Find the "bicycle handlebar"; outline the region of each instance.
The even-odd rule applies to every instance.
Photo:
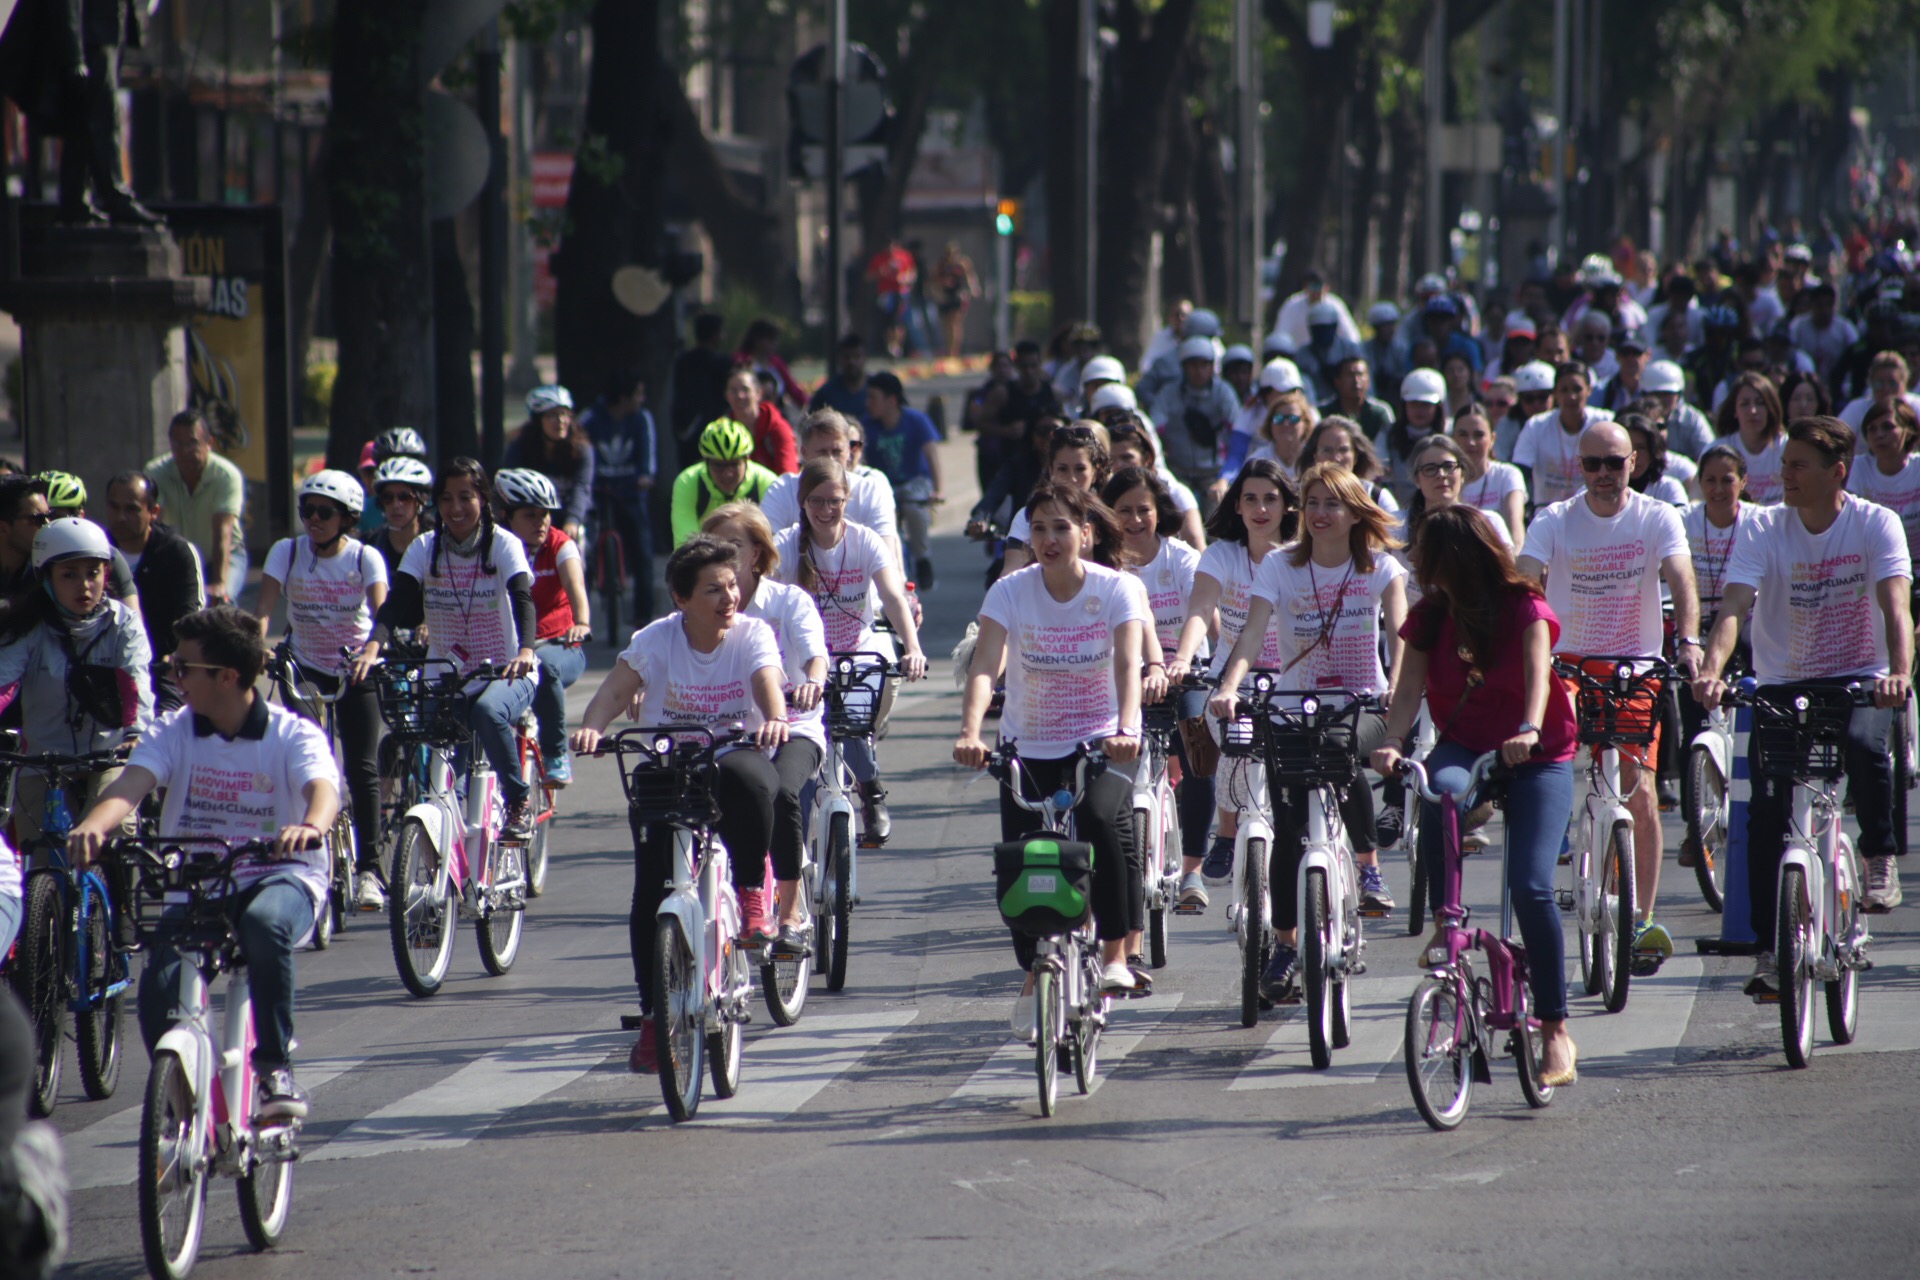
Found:
[[[1025,811],[1043,815],[1050,810],[1067,811],[1077,807],[1092,783],[1107,767],[1106,755],[1100,748],[1084,742],[1077,745],[1074,753],[1076,786],[1072,789],[1062,787],[1045,799],[1029,801],[1024,795],[1024,788],[1018,780],[1023,771],[1016,742],[1006,742],[990,750],[985,770],[1005,786],[1015,804]],[[1065,804],[1058,802],[1063,794],[1069,798]]]
[[[54,752],[26,753],[0,750],[0,762],[57,776],[80,771],[124,764],[133,749],[130,745],[124,743],[108,750],[78,754],[69,754]]]
[[[1722,706],[1737,706],[1764,707],[1784,715],[1793,715],[1810,709],[1809,693],[1827,694],[1844,693],[1853,707],[1867,707],[1875,705],[1875,691],[1871,682],[1855,680],[1844,685],[1792,684],[1769,686],[1769,692],[1762,692],[1754,677],[1745,677],[1727,687],[1721,695]]]
[[[1395,767],[1394,774],[1405,781],[1426,802],[1437,804],[1442,803],[1443,795],[1430,787],[1427,769],[1422,762],[1403,758]],[[1495,772],[1504,768],[1500,760],[1500,753],[1497,749],[1478,756],[1472,765],[1468,795],[1479,789]]]
[[[1684,677],[1685,673],[1662,658],[1633,655],[1586,655],[1571,663],[1556,656],[1552,662],[1553,674],[1576,681],[1582,688],[1605,692],[1615,691],[1630,692],[1653,681]],[[1612,664],[1613,669],[1610,675],[1600,675],[1588,670],[1589,664]]]

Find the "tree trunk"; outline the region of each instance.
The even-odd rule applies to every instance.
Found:
[[[591,18],[594,55],[589,74],[583,138],[568,194],[566,232],[552,259],[556,281],[555,338],[560,378],[586,403],[626,371],[644,372],[650,386],[664,390],[671,354],[671,307],[663,305],[650,316],[637,316],[618,303],[612,289],[613,273],[629,264],[661,269],[665,250],[664,189],[671,135],[669,85],[679,82],[665,70],[659,42],[659,0],[597,0]],[[635,74],[637,67],[661,69],[658,75]]]
[[[300,422],[310,422],[317,407],[306,403],[303,393],[308,354],[323,278],[332,245],[332,212],[327,184],[331,155],[323,139],[306,170],[302,184],[302,212],[293,232],[288,251],[289,307],[292,323],[292,368],[301,410]]]
[[[1103,95],[1099,176],[1098,260],[1101,266],[1101,286],[1097,295],[1098,320],[1109,350],[1129,366],[1136,364],[1144,344],[1144,305],[1155,215],[1153,207],[1168,149],[1168,118],[1198,0],[1165,0],[1148,20],[1133,0],[1120,0],[1116,14],[1117,46],[1111,56],[1112,82],[1124,90]]]
[[[1223,309],[1230,305],[1231,293],[1230,279],[1238,255],[1234,251],[1233,189],[1223,166],[1218,117],[1209,111],[1190,123],[1187,133],[1194,141],[1196,156],[1192,209],[1203,282],[1202,292],[1212,308]],[[1183,104],[1176,101],[1173,108],[1184,115]]]
[[[1158,197],[1155,202],[1155,225],[1162,235],[1161,296],[1165,305],[1176,299],[1188,299],[1198,306],[1214,305],[1205,295],[1198,244],[1200,234],[1195,219],[1196,133],[1178,96],[1168,107],[1168,143]]]
[[[366,437],[394,425],[433,426],[432,279],[425,200],[424,84],[419,59],[426,0],[339,0],[335,12],[328,135],[329,191],[334,227],[334,311],[339,338],[339,366],[327,452],[328,465],[352,472]]]
[[[1381,220],[1381,297],[1405,297],[1412,277],[1412,242],[1422,214],[1421,194],[1424,187],[1423,136],[1419,107],[1403,99],[1385,122],[1391,153],[1384,210]]]
[[[1386,236],[1385,222],[1397,215],[1397,207],[1389,199],[1382,208],[1379,198],[1379,174],[1383,133],[1378,104],[1381,72],[1378,59],[1372,59],[1364,69],[1361,84],[1349,103],[1349,132],[1352,146],[1361,161],[1353,177],[1353,193],[1344,267],[1338,274],[1338,288],[1352,301],[1368,296],[1367,263],[1372,245]],[[1380,293],[1384,298],[1404,296],[1398,285],[1388,289],[1383,283]]]
[[[1076,159],[1080,143],[1076,130],[1078,87],[1078,0],[1049,0],[1044,15],[1047,72],[1043,103],[1047,133],[1045,188],[1047,227],[1047,264],[1053,326],[1085,318],[1087,300],[1081,288],[1079,265],[1084,253],[1083,231],[1076,218]]]
[[[656,50],[656,61],[639,65],[624,59],[608,59],[610,71],[639,81],[649,78],[640,74],[640,67],[652,67],[659,106],[649,109],[664,113],[667,142],[665,177],[674,185],[712,242],[720,267],[729,278],[749,287],[786,278],[793,270],[788,248],[781,243],[779,219],[741,194],[710,143],[676,69],[659,58],[657,38],[649,37],[649,45]],[[632,0],[635,7],[651,13],[657,10],[658,0]],[[643,86],[636,82],[628,91],[637,97]]]
[[[433,259],[434,361],[437,439],[441,458],[460,456],[480,457],[473,357],[476,344],[475,316],[466,269],[459,250],[456,218],[433,220],[430,231]],[[482,459],[490,468],[498,465],[499,458]]]

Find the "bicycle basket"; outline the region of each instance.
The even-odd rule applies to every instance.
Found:
[[[1345,785],[1353,779],[1359,765],[1354,747],[1361,703],[1351,702],[1328,708],[1309,696],[1301,699],[1298,709],[1276,707],[1269,703],[1264,738],[1270,785],[1273,789]]]
[[[643,825],[675,823],[709,823],[717,818],[714,789],[717,772],[711,760],[681,755],[657,759],[651,757],[626,772],[624,783],[630,809],[635,819]]]
[[[861,684],[861,673],[858,669],[848,672],[837,667],[829,670],[826,691],[826,725],[836,737],[871,737],[875,730],[881,694],[878,677],[867,673],[873,684]]]
[[[1003,919],[1014,930],[1033,937],[1055,936],[1075,930],[1089,918],[1091,910],[1092,845],[1040,834],[1027,839],[996,844],[994,851],[997,902]]]
[[[1575,691],[1574,704],[1579,744],[1593,746],[1646,746],[1652,744],[1659,718],[1660,681],[1650,676],[1629,676],[1624,683],[1613,680],[1597,683],[1581,682]],[[1590,676],[1596,675],[1591,668],[1584,668]]]
[[[216,870],[217,858],[181,849],[167,849],[162,854],[168,865],[132,864],[133,883],[130,903],[116,904],[119,909],[130,913],[142,944],[149,948],[164,946],[176,950],[213,950],[227,947],[235,943],[226,897],[222,891],[231,887],[230,879]]]
[[[376,687],[382,718],[393,735],[411,742],[448,746],[464,742],[469,736],[467,697],[449,682],[430,677],[417,666],[387,666],[376,668]]]
[[[1787,707],[1756,699],[1752,735],[1752,768],[1756,776],[1790,780],[1800,778],[1834,781],[1844,774],[1844,745],[1853,707],[1850,696],[1843,690],[1802,689],[1794,691]]]

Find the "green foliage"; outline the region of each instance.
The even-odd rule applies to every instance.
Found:
[[[732,279],[724,286],[714,304],[707,308],[723,316],[724,349],[732,350],[752,321],[764,317],[773,319],[776,325],[784,324],[780,318],[782,309],[769,302],[747,283]]]
[[[612,148],[604,134],[589,134],[581,142],[576,154],[576,167],[602,186],[613,187],[619,183],[626,169],[626,158]]]
[[[331,406],[338,369],[336,362],[317,358],[309,361],[304,372],[302,387],[302,399],[314,416],[310,425],[325,425],[330,422]]]
[[[583,17],[592,11],[594,0],[514,0],[502,10],[501,18],[505,34],[510,38],[540,44],[552,39],[566,20],[575,17]]]
[[[1014,339],[1030,338],[1044,343],[1050,336],[1053,325],[1053,305],[1051,293],[1046,291],[1012,291],[1008,296],[1011,315],[1010,321]]]

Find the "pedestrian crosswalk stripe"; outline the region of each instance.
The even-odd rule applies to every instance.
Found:
[[[125,1108],[63,1138],[71,1189],[78,1190],[127,1185],[136,1179],[139,1135],[143,1106],[138,1100],[135,1105]],[[297,1079],[310,1094],[322,1085],[360,1066],[363,1059],[312,1059],[298,1063]]]
[[[1619,1013],[1607,1014],[1599,998],[1580,996],[1578,950],[1569,950],[1569,1030],[1580,1047],[1580,1062],[1583,1070],[1591,1066],[1597,1076],[1610,1068],[1672,1065],[1690,1020],[1704,968],[1700,955],[1677,954],[1666,961],[1655,974],[1631,977],[1627,1004]]]
[[[955,1106],[1037,1097],[1033,1046],[1017,1038],[1006,1043],[940,1105]],[[1096,1092],[1115,1066],[1182,1002],[1183,993],[1168,993],[1143,1001],[1117,1003],[1098,1045],[1098,1073],[1091,1090]],[[1062,1097],[1075,1093],[1074,1086],[1070,1077],[1062,1083]]]
[[[1856,1040],[1850,1045],[1836,1045],[1828,1041],[1823,989],[1816,985],[1816,1000],[1821,1002],[1816,1012],[1816,1055],[1887,1052],[1920,1050],[1920,948],[1906,947],[1881,951],[1868,947],[1875,968],[1861,975]]]
[[[407,1095],[359,1120],[317,1149],[302,1155],[305,1162],[361,1158],[401,1151],[444,1150],[464,1146],[513,1110],[531,1103],[567,1085],[631,1042],[631,1033],[603,1032],[567,1037],[544,1036],[517,1041],[492,1052],[429,1087]]]
[[[917,1009],[888,1009],[867,1013],[806,1017],[796,1026],[753,1037],[744,1045],[740,1088],[732,1099],[705,1097],[691,1125],[732,1126],[769,1123],[791,1115],[890,1036],[917,1018]],[[650,1116],[664,1115],[664,1106],[649,1112]]]
[[[1406,1003],[1418,980],[1416,976],[1400,975],[1351,979],[1351,1039],[1348,1047],[1333,1050],[1331,1067],[1323,1071],[1311,1067],[1304,1004],[1273,1032],[1262,1049],[1228,1087],[1229,1092],[1372,1083],[1398,1056],[1403,1037]]]

